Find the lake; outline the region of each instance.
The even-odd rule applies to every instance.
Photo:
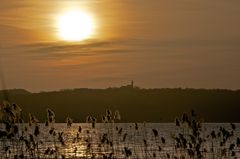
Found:
[[[176,123],[97,123],[93,125],[90,123],[81,123],[77,124],[73,123],[70,128],[64,123],[58,123],[47,127],[43,124],[38,124],[40,133],[34,135],[35,131],[35,124],[30,127],[26,124],[19,125],[19,129],[25,132],[19,132],[19,136],[16,137],[17,140],[7,140],[4,136],[0,141],[2,158],[8,157],[13,159],[16,154],[24,154],[25,157],[42,158],[111,158],[134,158],[139,159],[144,158],[188,158],[199,155],[203,158],[231,158],[240,157],[240,145],[237,145],[237,138],[240,137],[240,123],[235,124],[236,128],[234,130],[229,123],[205,123],[198,129],[196,134],[194,136],[194,131],[186,125],[176,126]],[[23,139],[19,137],[23,135]],[[2,126],[2,130],[4,130],[3,125]],[[6,147],[8,148],[6,152]]]

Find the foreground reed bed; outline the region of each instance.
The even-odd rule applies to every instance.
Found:
[[[77,124],[69,117],[66,118],[66,123],[62,125],[55,123],[55,113],[49,109],[46,110],[46,123],[40,123],[33,114],[29,114],[29,120],[26,122],[23,121],[21,108],[17,104],[6,102],[2,102],[0,109],[0,119],[2,124],[0,126],[0,158],[26,159],[31,158],[36,159],[63,158],[88,159],[86,158],[107,159],[129,158],[138,159],[162,158],[167,159],[189,159],[200,158],[221,159],[240,158],[240,137],[239,139],[236,125],[231,123],[226,127],[220,126],[211,130],[202,123],[202,121],[193,111],[189,113],[185,113],[175,119],[175,124],[170,124],[173,131],[169,132],[165,137],[161,131],[162,127],[154,127],[154,124],[148,123],[118,123],[121,119],[119,111],[112,112],[111,110],[106,110],[106,114],[102,115],[102,121],[98,123],[96,117],[88,116],[85,123]]]

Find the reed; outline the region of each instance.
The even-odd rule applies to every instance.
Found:
[[[92,116],[88,116],[85,124],[74,123],[70,117],[66,117],[66,128],[60,129],[56,126],[55,119],[55,114],[51,109],[47,109],[46,120],[45,124],[39,123],[38,119],[33,114],[29,114],[29,120],[26,122],[23,121],[21,108],[17,104],[6,102],[2,102],[0,109],[0,117],[1,123],[0,134],[1,158],[11,159],[12,158],[28,159],[32,158],[37,159],[60,158],[74,158],[78,159],[82,158],[111,159],[123,158],[144,159],[156,158],[179,159],[207,158],[218,159],[232,159],[240,157],[240,137],[236,136],[237,126],[231,122],[228,127],[219,127],[218,129],[208,130],[204,127],[203,120],[197,116],[194,111],[185,113],[175,119],[175,130],[172,135],[172,138],[161,135],[161,130],[157,127],[150,127],[145,123],[135,123],[128,128],[129,124],[119,123],[121,118],[119,111],[117,109],[113,114],[111,110],[106,110],[106,114],[102,116],[102,123],[97,123],[97,119]]]

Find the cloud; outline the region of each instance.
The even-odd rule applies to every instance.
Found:
[[[24,2],[25,1],[14,0],[8,1],[10,0],[1,0],[0,10],[3,12],[3,11],[10,10],[15,10],[21,8],[30,7],[30,6],[29,4]]]
[[[34,36],[31,31],[32,30],[24,29],[8,25],[0,25],[0,43],[2,46],[2,47],[6,46],[10,46],[23,43],[23,42],[27,43],[32,41],[33,38],[34,40]],[[24,42],[23,40],[24,38]]]
[[[11,47],[5,49],[5,54],[18,57],[23,57],[30,60],[39,61],[48,61],[71,60],[75,58],[77,60],[81,57],[93,57],[107,56],[113,59],[115,55],[120,55],[121,57],[134,58],[134,61],[138,63],[141,58],[143,63],[146,59],[150,59],[150,61],[159,61],[166,60],[170,61],[186,59],[190,59],[194,61],[196,57],[201,56],[204,54],[208,54],[209,57],[218,56],[216,55],[228,52],[228,54],[234,54],[239,51],[240,47],[239,46],[240,41],[237,37],[233,39],[217,40],[193,40],[189,39],[169,40],[146,40],[129,38],[123,39],[118,39],[100,40],[94,39],[88,40],[81,42],[70,43],[64,42],[49,42],[35,43],[23,44]],[[226,57],[230,55],[225,54]],[[202,51],[202,53],[198,52]]]
[[[45,60],[58,60],[77,57],[86,56],[99,56],[107,54],[117,54],[126,52],[130,51],[125,47],[123,42],[114,40],[110,41],[89,40],[84,42],[74,43],[55,42],[49,43],[37,43],[26,45],[21,45],[17,47],[21,50],[22,50],[22,54],[20,55],[27,56],[36,60],[38,59]]]

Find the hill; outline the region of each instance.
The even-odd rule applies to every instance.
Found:
[[[208,122],[240,122],[240,90],[222,90],[218,89],[214,90],[200,89],[183,89],[179,88],[173,89],[141,89],[137,87],[131,87],[130,85],[118,88],[96,89],[90,89],[84,88],[80,89],[66,90],[47,92],[35,93],[31,93],[25,90],[12,90],[8,91],[8,95],[11,100],[12,101],[22,107],[24,117],[27,118],[30,112],[36,115],[39,120],[44,121],[46,117],[46,108],[52,109],[55,113],[57,122],[64,122],[66,117],[69,116],[73,118],[75,122],[85,122],[86,115],[92,115],[101,120],[101,115],[104,114],[106,109],[119,110],[122,116],[123,122],[136,122],[140,121],[155,122],[169,122],[173,121],[175,117],[185,112],[193,109]],[[3,100],[3,92],[0,90],[0,99]]]

